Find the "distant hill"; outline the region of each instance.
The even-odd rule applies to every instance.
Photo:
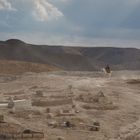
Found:
[[[40,45],[36,45],[28,44],[22,41],[15,39],[9,39],[11,40],[4,41],[0,41],[0,60],[3,60],[18,61],[18,64],[20,61],[24,62],[28,62],[42,64],[47,64],[48,66],[65,70],[74,70],[72,71],[79,70],[86,71],[99,70],[107,64],[109,64],[113,69],[118,70],[125,70],[123,69],[132,70],[140,70],[140,51],[139,49],[131,48],[124,48],[104,47],[79,47],[59,46]]]
[[[33,63],[29,62],[16,61],[6,60],[0,60],[0,73],[5,74],[20,74],[26,72],[38,72],[36,73],[41,72],[56,71],[61,70],[57,68],[46,64]]]

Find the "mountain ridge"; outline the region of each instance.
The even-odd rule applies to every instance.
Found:
[[[111,66],[113,70],[125,70],[123,69],[132,70],[140,70],[140,49],[134,48],[127,48],[107,47],[82,47],[54,45],[37,45],[29,44],[17,39],[10,39],[6,41],[0,41],[0,60],[4,59],[9,60],[14,60],[37,63],[46,64],[48,64],[59,68],[64,70],[77,71],[86,71],[99,70],[107,64]]]

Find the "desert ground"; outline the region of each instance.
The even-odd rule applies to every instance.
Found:
[[[74,72],[60,71],[58,72],[50,72],[32,73],[28,72],[20,75],[0,74],[0,114],[4,116],[4,120],[3,121],[8,123],[17,124],[23,128],[30,129],[35,131],[44,132],[44,140],[140,140],[140,71],[113,71],[111,77],[101,72]],[[14,102],[14,105],[12,107],[8,106],[9,102]]]

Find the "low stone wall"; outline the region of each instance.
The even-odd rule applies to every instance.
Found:
[[[15,109],[31,109],[31,107],[32,105],[30,100],[18,100],[14,102]]]
[[[64,99],[62,100],[49,100],[51,101],[47,100],[48,101],[42,100],[34,100],[32,103],[33,106],[45,106],[43,107],[48,106],[56,106],[60,105],[71,104],[72,103],[72,99]]]
[[[44,138],[44,134],[42,133],[34,133],[30,134],[18,133],[10,133],[6,134],[4,133],[0,133],[0,140],[25,140],[23,139],[29,140],[27,139],[34,140],[42,140]]]

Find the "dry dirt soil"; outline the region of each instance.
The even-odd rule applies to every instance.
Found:
[[[113,71],[111,78],[101,72],[58,72],[26,73],[19,75],[12,75],[0,74],[0,103],[5,102],[9,100],[9,97],[20,100],[23,99],[27,101],[27,102],[15,105],[15,111],[12,113],[10,113],[9,109],[0,107],[0,113],[4,115],[5,122],[11,122],[33,130],[39,131],[43,131],[45,134],[45,140],[56,140],[60,139],[69,140],[140,140],[140,75],[140,71]],[[100,123],[100,127],[99,131],[90,131],[90,127],[93,123],[98,121]],[[63,123],[68,121],[73,125],[70,127],[66,127]],[[61,114],[61,110],[69,110],[73,113],[67,113],[67,111]],[[28,104],[26,103],[31,102]]]

